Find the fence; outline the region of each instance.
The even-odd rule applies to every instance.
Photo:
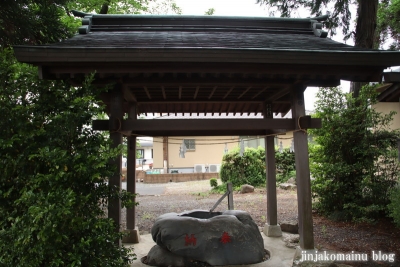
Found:
[[[178,182],[197,181],[204,180],[208,180],[212,178],[219,178],[219,173],[180,173],[158,174],[148,174],[147,175],[145,171],[138,171],[137,169],[136,174],[136,179],[142,182],[147,183],[159,183]],[[126,174],[126,170],[124,167],[122,173],[123,177],[122,180],[125,181]]]

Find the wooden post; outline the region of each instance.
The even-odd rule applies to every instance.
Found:
[[[264,228],[264,233],[268,236],[273,237],[282,236],[282,232],[280,227],[277,222],[277,206],[276,183],[276,174],[275,153],[274,136],[266,136],[265,139],[265,153],[266,175],[266,180],[267,202],[267,220],[266,224]],[[264,118],[273,118],[271,103],[270,105],[269,103],[265,105]]]
[[[128,137],[127,163],[127,192],[135,194],[136,192],[136,145],[137,137],[132,135]],[[130,234],[123,238],[123,243],[139,243],[139,232],[135,222],[135,215],[136,217],[135,209],[135,205],[131,208],[127,208],[126,211],[127,212],[126,217],[126,223],[127,227],[126,231]],[[129,108],[128,117],[129,120],[137,120],[136,105],[131,104]],[[132,200],[135,201],[135,196]]]
[[[234,210],[233,197],[233,187],[231,182],[227,183],[227,191],[229,192],[228,197],[228,210]]]
[[[398,161],[400,161],[400,139],[397,139],[397,143],[398,153]]]
[[[312,199],[311,194],[310,171],[309,167],[308,144],[307,131],[300,131],[298,122],[296,126],[297,131],[294,132],[294,143],[295,157],[296,171],[297,189],[299,229],[300,239],[300,245],[301,249],[306,250],[314,249],[313,221],[312,214]],[[301,85],[294,88],[292,92],[292,118],[298,121],[300,117],[305,116],[304,95],[305,86]]]
[[[122,97],[120,87],[118,84],[111,95],[110,104],[110,121],[109,119],[110,127],[110,138],[112,142],[111,148],[115,148],[122,144],[122,135],[120,132],[121,125],[123,117],[122,106]],[[108,206],[108,218],[112,219],[116,225],[115,231],[118,232],[120,231],[121,217],[121,203],[120,199],[110,199]],[[121,187],[122,160],[122,155],[118,155],[118,156],[110,160],[110,164],[117,168],[115,175],[109,178],[109,186],[112,187],[116,186],[119,191]],[[121,241],[122,240],[118,239],[113,241],[121,246]]]
[[[163,162],[164,174],[167,174],[168,172],[169,165],[168,154],[168,138],[167,136],[163,136]]]

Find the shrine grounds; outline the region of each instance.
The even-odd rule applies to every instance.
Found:
[[[336,222],[313,212],[315,248],[345,253],[357,252],[370,254],[374,251],[380,251],[384,253],[395,253],[395,259],[393,263],[374,261],[345,263],[354,266],[400,266],[400,229],[395,227],[389,219],[383,219],[373,224],[364,224],[349,222]],[[222,194],[211,193],[211,188],[209,180],[192,182],[159,184],[147,184],[137,183],[137,193],[144,192],[136,198],[139,204],[136,208],[136,223],[141,235],[149,234],[154,221],[159,215],[170,212],[178,213],[189,210],[196,209],[210,210]],[[267,204],[265,188],[256,188],[254,193],[241,194],[236,191],[233,198],[235,209],[243,210],[249,212],[253,219],[260,228],[264,227],[266,220],[266,210]],[[277,187],[278,222],[293,220],[297,220],[297,195],[296,190],[284,190]],[[228,204],[226,197],[214,211],[222,211],[227,209]],[[122,210],[123,229],[126,219],[126,211]]]

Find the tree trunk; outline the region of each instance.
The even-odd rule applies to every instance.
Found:
[[[355,47],[366,48],[370,49],[374,48],[375,34],[376,32],[377,20],[378,0],[358,0],[357,21],[356,29],[355,34]],[[350,87],[350,91],[354,97],[358,97],[361,88],[365,83],[356,82],[352,82]]]
[[[99,14],[108,14],[108,12],[110,1],[105,1],[102,6],[100,10]]]

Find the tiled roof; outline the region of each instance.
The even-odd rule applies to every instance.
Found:
[[[321,30],[321,23],[313,19],[261,18],[231,17],[199,16],[160,16],[138,15],[87,15],[83,21],[85,25],[80,28],[79,34],[63,42],[52,44],[52,46],[63,47],[73,46],[78,47],[118,47],[141,48],[202,48],[243,49],[315,50],[327,50],[356,51],[361,49],[334,41],[326,37],[326,32]]]
[[[295,92],[303,90],[308,86],[316,86],[331,87],[339,85],[341,80],[364,82],[380,81],[383,70],[390,66],[400,65],[400,53],[396,51],[384,51],[358,48],[331,40],[322,29],[323,17],[298,19],[281,18],[196,16],[105,15],[84,14],[83,25],[75,36],[61,42],[46,45],[13,47],[18,61],[37,65],[39,69],[39,75],[44,79],[65,79],[76,85],[81,84],[87,74],[95,72],[95,85],[102,86],[113,84],[122,92],[124,112],[127,112],[129,105],[135,105],[137,114],[158,113],[180,114],[179,113],[220,115],[225,114],[264,114],[267,109],[276,114],[286,115],[290,110]],[[101,99],[109,107],[111,96],[104,94]]]

